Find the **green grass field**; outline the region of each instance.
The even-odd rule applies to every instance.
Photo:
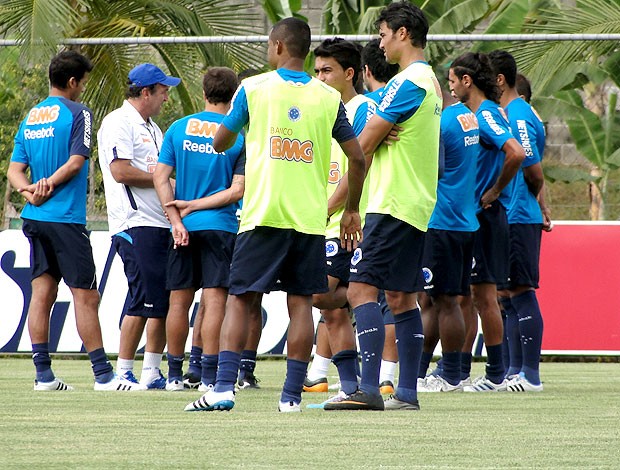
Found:
[[[618,364],[592,363],[543,363],[542,368],[545,390],[540,394],[420,394],[421,412],[331,412],[309,409],[300,414],[279,414],[276,410],[285,368],[284,361],[259,361],[256,373],[263,389],[239,391],[234,411],[228,412],[182,412],[184,405],[200,396],[196,391],[172,392],[157,391],[126,393],[93,391],[89,362],[84,360],[54,360],[54,371],[75,387],[76,391],[59,393],[34,392],[32,388],[34,369],[29,359],[0,358],[0,469],[17,468],[313,468],[333,469],[388,468],[620,468],[620,368]],[[328,394],[305,394],[303,404],[323,401]],[[474,363],[474,373],[482,373],[483,363]]]

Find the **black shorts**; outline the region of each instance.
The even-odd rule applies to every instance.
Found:
[[[351,260],[353,253],[346,250],[346,248],[342,248],[339,239],[330,239],[325,241],[325,253],[328,277],[330,276],[339,280],[344,284],[348,284]]]
[[[174,249],[172,242],[168,254],[168,270],[166,287],[170,290],[209,288],[219,287],[224,288],[229,288],[230,269],[236,234],[224,231],[214,230],[189,231],[189,245]]]
[[[509,274],[509,234],[505,208],[497,199],[490,208],[480,212],[477,216],[480,226],[475,235],[471,277],[471,284],[478,284],[485,283],[496,284],[498,289],[506,288]]]
[[[429,229],[425,237],[422,272],[425,281],[424,290],[430,297],[443,294],[453,296],[460,295],[469,295],[470,289],[471,272],[474,232],[469,232]]]
[[[422,281],[421,268],[424,233],[416,228],[404,222],[389,215],[371,213],[367,214],[363,234],[364,238],[361,244],[355,251],[351,261],[349,282],[360,282],[375,286],[379,289],[412,293],[420,290]]]
[[[542,227],[542,224],[509,224],[510,240],[510,271],[509,286],[512,288],[519,286],[527,286],[535,288],[539,288],[539,267]]]
[[[248,292],[258,292],[267,293],[273,290],[281,290],[294,295],[308,295],[327,292],[328,288],[325,260],[325,236],[305,234],[291,229],[282,229],[262,226],[237,235],[231,266],[229,294],[238,295]]]
[[[35,279],[45,273],[50,274],[58,283],[62,278],[68,287],[93,290],[97,288],[96,271],[88,232],[85,225],[68,223],[46,222],[28,219],[23,219],[22,231],[29,241],[31,249],[30,253],[31,279]]]
[[[128,299],[125,306],[125,314],[132,316],[139,316],[149,318],[163,318],[167,315],[169,304],[169,292],[166,288],[166,260],[168,248],[171,238],[169,229],[157,227],[133,227],[112,236],[112,245],[121,258],[123,262],[128,284]]]

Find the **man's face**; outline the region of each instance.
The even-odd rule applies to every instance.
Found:
[[[379,28],[380,44],[380,48],[384,53],[387,62],[391,64],[398,63],[400,56],[398,36],[397,32],[392,31],[388,26],[386,22],[382,22]]]
[[[80,96],[85,90],[87,81],[90,73],[86,72],[80,81],[75,81],[75,78],[73,77],[70,79],[75,82],[75,86],[71,88],[71,94],[70,98],[72,101],[79,102]]]
[[[332,57],[315,57],[315,63],[314,70],[317,78],[323,82],[339,91],[342,94],[350,82],[347,79],[347,74],[340,64]]]
[[[275,40],[273,40],[271,36],[270,36],[268,40],[267,59],[267,61],[271,68],[276,68],[277,66],[277,45]]]
[[[164,85],[160,84],[156,84],[154,90],[148,94],[148,102],[149,116],[152,117],[157,116],[161,111],[162,106],[168,99],[169,86]]]
[[[463,79],[459,79],[457,75],[455,75],[453,69],[450,69],[449,72],[448,79],[450,91],[453,97],[464,103],[466,103],[469,99],[469,90],[463,83]]]

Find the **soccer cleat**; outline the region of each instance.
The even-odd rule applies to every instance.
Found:
[[[328,381],[326,377],[323,377],[318,379],[311,381],[306,378],[304,382],[303,389],[304,392],[328,392]]]
[[[235,402],[234,391],[222,392],[215,392],[213,388],[211,388],[197,400],[185,406],[184,411],[230,411],[234,406]]]
[[[328,386],[328,391],[340,391],[341,389],[341,382],[339,381],[335,383]],[[359,384],[359,380],[358,378],[358,382]]]
[[[413,403],[406,402],[399,399],[393,395],[384,401],[384,409],[389,411],[400,410],[416,411],[420,410],[419,402],[417,400]]]
[[[260,380],[256,378],[252,372],[245,372],[242,378],[240,375],[237,386],[240,390],[245,389],[260,389],[258,383]]]
[[[419,392],[427,392],[431,393],[444,392],[462,392],[463,388],[460,383],[456,385],[452,385],[448,382],[441,376],[431,376],[426,379],[425,383],[422,387],[418,387],[417,390]]]
[[[392,382],[390,381],[383,381],[380,385],[379,390],[380,388],[380,393],[383,394],[390,395],[394,393],[394,387]]]
[[[201,382],[201,377],[198,375],[193,374],[189,372],[184,375],[183,376],[183,380],[184,388],[189,389],[197,389]]]
[[[284,413],[301,412],[301,408],[299,403],[296,403],[292,401],[286,402],[284,402],[280,401],[278,407],[278,411]]]
[[[205,385],[205,384],[201,382],[201,383],[198,387],[198,391],[204,393],[210,390],[215,386],[212,384]]]
[[[335,401],[340,401],[347,398],[347,396],[341,389],[337,394],[333,396],[328,398],[328,399],[321,403],[310,404],[306,405],[306,408],[311,409],[324,409],[324,406],[328,403],[337,402]]]
[[[94,391],[141,391],[146,390],[146,386],[139,383],[134,382],[127,379],[122,376],[115,375],[113,379],[106,383],[95,382],[94,387]]]
[[[139,384],[140,383],[135,376],[131,370],[129,370],[119,376],[121,378],[127,381],[131,382],[135,384]]]
[[[183,380],[176,379],[170,380],[169,378],[164,388],[168,391],[183,391],[184,389],[184,384]]]
[[[65,382],[58,378],[55,378],[52,382],[44,382],[35,380],[34,387],[34,391],[69,391],[74,390],[74,387],[65,383]]]
[[[421,378],[418,377],[417,380],[416,389],[419,390],[425,386],[428,375],[427,377]]]
[[[542,383],[537,385],[533,384],[521,373],[513,377],[507,384],[507,391],[512,392],[543,392],[543,387]]]
[[[460,385],[464,388],[466,386],[470,386],[472,385],[472,381],[470,376],[469,376],[464,379],[461,379]]]
[[[349,395],[342,399],[325,404],[324,410],[328,411],[333,410],[369,410],[384,411],[384,403],[381,395],[372,395],[358,389],[357,391],[350,395]]]
[[[484,376],[475,379],[470,386],[463,387],[463,392],[502,392],[507,390],[507,380],[505,379],[499,384],[494,383],[489,379]]]
[[[149,379],[143,382],[149,390],[153,389],[154,390],[163,390],[166,388],[167,380],[163,375],[161,371],[159,371],[159,375],[153,376]]]

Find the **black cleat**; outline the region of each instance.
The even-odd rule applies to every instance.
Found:
[[[238,387],[240,390],[245,389],[260,389],[258,383],[260,380],[256,378],[252,372],[245,372],[244,376],[239,376]]]
[[[381,395],[372,395],[358,389],[357,391],[352,394],[347,396],[342,399],[325,404],[324,409],[325,411],[334,410],[369,410],[384,411],[384,402]]]
[[[201,382],[201,377],[194,374],[188,372],[188,373],[184,374],[183,377],[183,384],[185,389],[197,389]]]

